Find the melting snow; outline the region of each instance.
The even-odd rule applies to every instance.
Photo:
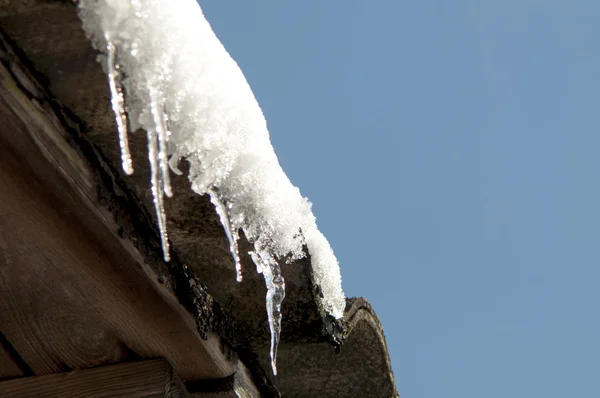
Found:
[[[184,158],[190,162],[189,179],[193,190],[202,195],[209,194],[228,237],[238,281],[242,279],[237,241],[240,228],[256,249],[250,253],[259,273],[263,274],[267,288],[267,310],[271,332],[271,356],[274,372],[281,320],[280,308],[284,295],[284,282],[276,258],[294,260],[305,256],[303,245],[309,249],[315,280],[324,294],[320,304],[323,310],[337,318],[342,318],[345,303],[338,263],[327,240],[318,230],[310,204],[291,183],[281,168],[271,145],[265,119],[243,74],[217,38],[195,0],[79,0],[79,8],[84,27],[96,47],[105,54],[101,59],[107,73],[118,130],[124,171],[130,175],[133,171],[127,136],[128,132],[141,128],[147,131],[149,161],[151,166],[151,186],[165,260],[169,261],[169,252],[166,217],[164,209],[165,196],[171,196],[169,168],[178,175],[177,162]]]

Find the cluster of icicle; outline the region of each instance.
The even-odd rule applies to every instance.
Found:
[[[281,168],[271,145],[265,119],[242,72],[217,39],[195,0],[79,0],[79,14],[86,31],[95,46],[104,53],[101,57],[108,79],[121,149],[123,170],[128,174],[134,173],[128,142],[128,132],[144,129],[147,133],[148,155],[151,168],[151,185],[165,261],[169,261],[169,248],[164,201],[172,195],[169,172],[181,173],[177,168],[178,161],[185,158],[190,164],[189,178],[192,189],[198,194],[210,196],[228,238],[238,281],[242,279],[240,257],[237,241],[240,228],[254,246],[254,251],[249,253],[267,287],[267,310],[271,333],[271,363],[276,374],[276,357],[281,321],[281,304],[285,294],[284,281],[276,258],[285,258],[291,261],[305,257],[305,245],[310,253],[315,283],[319,285],[323,294],[320,304],[323,311],[341,319],[345,305],[338,263],[327,241],[317,228],[310,204],[291,183]]]

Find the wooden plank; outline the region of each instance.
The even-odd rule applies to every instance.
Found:
[[[49,375],[24,378],[0,382],[0,396],[7,398],[84,397],[94,398],[109,397],[148,397],[182,398],[190,397],[181,381],[166,360],[161,359],[129,363],[124,363],[77,371],[68,372]]]
[[[0,141],[0,252],[5,254],[0,260],[0,323],[3,331],[25,361],[38,375],[120,361],[132,351],[143,358],[165,357],[185,380],[221,378],[231,375],[235,367],[218,336],[211,333],[207,341],[203,341],[197,333],[194,317],[182,307],[170,289],[158,282],[158,278],[128,240],[119,237],[119,228],[109,210],[99,203],[97,173],[67,141],[68,134],[59,116],[48,102],[43,89],[3,44],[0,49]]]
[[[89,367],[119,361],[125,358],[127,351],[96,311],[90,311],[89,305],[78,293],[72,284],[68,283],[54,271],[51,261],[46,257],[44,245],[38,246],[34,233],[30,232],[33,222],[43,225],[44,221],[40,219],[30,221],[29,225],[10,215],[5,207],[12,205],[6,195],[0,194],[0,249],[4,254],[4,260],[0,265],[0,324],[6,337],[37,375],[59,372],[69,369]],[[0,183],[13,194],[17,192],[13,185],[7,180],[4,167],[5,161],[0,159]],[[43,216],[36,212],[32,217]],[[14,200],[26,200],[22,196]]]

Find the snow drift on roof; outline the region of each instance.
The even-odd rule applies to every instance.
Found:
[[[230,248],[241,280],[237,236],[240,228],[255,248],[254,259],[269,288],[272,300],[283,300],[283,278],[272,278],[280,274],[278,269],[269,270],[265,266],[279,268],[275,259],[291,261],[305,256],[304,245],[309,251],[316,283],[323,292],[321,309],[337,318],[342,318],[345,305],[338,263],[326,238],[319,232],[310,204],[290,182],[280,166],[271,144],[264,116],[242,72],[217,38],[202,13],[200,6],[193,0],[80,0],[79,5],[80,15],[86,31],[97,48],[106,54],[103,59],[109,81],[120,140],[124,171],[129,174],[133,172],[127,141],[127,132],[141,128],[147,131],[152,189],[165,258],[170,259],[164,205],[165,195],[170,197],[169,166],[176,173],[178,160],[185,158],[190,164],[189,178],[193,191],[210,195],[230,241]],[[279,302],[267,303],[272,332],[279,316]]]

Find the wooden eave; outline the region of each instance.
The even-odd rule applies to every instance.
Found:
[[[56,383],[56,376],[83,369],[99,369],[100,376],[85,374],[95,380],[116,372],[98,367],[137,361],[153,381],[158,371],[170,375],[162,362],[138,362],[152,358],[163,358],[190,391],[210,391],[232,397],[237,386],[255,396],[321,397],[391,397],[397,394],[382,327],[370,305],[363,299],[349,300],[342,322],[321,315],[316,304],[319,291],[312,278],[310,258],[281,266],[287,283],[277,377],[270,375],[268,326],[264,306],[265,286],[246,253],[253,248],[242,236],[241,245],[244,281],[237,284],[225,234],[209,199],[193,194],[185,177],[173,176],[174,197],[167,201],[168,226],[172,248],[172,262],[164,264],[154,218],[144,135],[140,132],[133,133],[131,143],[135,174],[127,177],[121,172],[118,140],[105,77],[94,50],[83,33],[73,2],[56,0],[6,0],[0,3],[0,328],[0,397],[3,380],[53,376],[30,384]]]

